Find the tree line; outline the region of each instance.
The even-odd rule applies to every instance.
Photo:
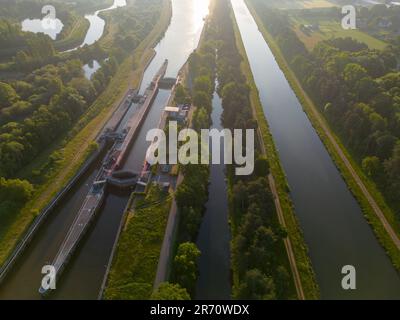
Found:
[[[267,160],[260,154],[260,150],[256,148],[256,157],[255,170],[251,176],[234,176],[235,165],[228,166],[227,171],[229,186],[229,207],[231,219],[232,240],[231,245],[231,259],[233,286],[233,298],[240,299],[286,299],[290,294],[290,287],[291,277],[285,265],[286,260],[281,258],[284,250],[282,238],[286,237],[286,232],[281,228],[277,218],[273,198],[268,183],[269,165]],[[222,99],[223,112],[222,121],[225,128],[234,129],[258,129],[258,124],[253,115],[250,99],[250,89],[241,68],[242,59],[237,46],[232,17],[232,9],[229,1],[225,0],[216,3],[214,21],[217,38],[217,72],[219,85],[218,91]]]
[[[0,81],[0,177],[12,182],[15,178],[19,177],[19,172],[33,161],[55,141],[67,140],[76,133],[72,128],[76,128],[77,124],[96,115],[96,110],[92,111],[91,107],[95,100],[105,89],[117,71],[119,66],[132,51],[115,48],[105,51],[97,43],[92,46],[88,46],[67,54],[60,55],[56,54],[48,37],[42,35],[37,37],[28,51],[21,51],[16,58],[18,69],[24,72],[16,81],[12,79]],[[150,13],[146,7],[148,0],[136,1],[131,9],[136,10],[132,17],[137,23],[137,28],[130,31],[137,34],[137,40],[142,41],[153,28],[157,21],[154,17],[155,13],[161,13],[161,0],[152,0],[152,7],[154,12]],[[31,181],[22,181],[33,185],[42,183],[51,169],[55,167],[60,156],[59,152],[54,152],[49,158],[47,163],[42,169],[23,176]],[[101,57],[101,67],[89,80],[84,77],[82,65],[95,57]],[[10,203],[14,203],[12,214],[26,202],[21,199],[10,198]],[[146,22],[149,14],[154,18]],[[6,188],[4,183],[0,188]],[[155,8],[158,2],[160,7]]]
[[[381,51],[369,49],[366,45],[349,38],[341,38],[323,41],[317,44],[312,51],[308,52],[304,45],[298,38],[288,22],[289,17],[284,13],[265,7],[261,0],[252,0],[259,15],[266,27],[275,39],[286,59],[290,64],[304,88],[320,109],[334,130],[356,158],[366,174],[376,183],[399,218],[400,216],[400,74],[398,67],[398,53],[400,49],[400,43],[388,45],[386,49]]]

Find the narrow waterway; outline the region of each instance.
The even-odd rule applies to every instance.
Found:
[[[113,5],[105,9],[101,9],[92,14],[85,15],[85,17],[89,22],[89,28],[82,44],[72,49],[67,51],[72,51],[82,47],[86,45],[91,45],[98,41],[103,35],[106,23],[105,20],[99,17],[100,13],[115,9],[121,7],[127,6],[126,0],[114,0]]]
[[[114,0],[114,4],[109,7],[104,9],[98,10],[92,14],[86,14],[85,17],[89,22],[89,26],[82,44],[74,48],[66,51],[72,51],[82,47],[86,45],[92,45],[102,37],[104,33],[106,23],[105,20],[99,17],[100,13],[115,9],[121,7],[127,6],[126,0]],[[64,25],[61,20],[57,19],[53,21],[49,19],[46,18],[42,19],[26,19],[21,22],[22,31],[37,33],[43,33],[49,36],[54,40],[56,40],[57,36],[62,30]],[[55,24],[55,28],[49,26],[51,22]]]
[[[48,297],[55,299],[97,299],[124,209],[127,203],[129,195],[124,193],[120,193],[113,191],[108,192],[107,198],[95,221],[83,240],[57,285],[57,289]],[[98,167],[94,166],[82,180],[73,193],[52,213],[51,217],[40,229],[34,240],[29,246],[5,281],[0,287],[0,299],[40,299],[38,292],[41,282],[41,270],[44,265],[51,263],[57,252],[94,179]],[[169,59],[168,76],[176,77],[179,70],[188,58],[190,53],[197,47],[198,42],[204,22],[203,18],[208,14],[208,0],[172,0],[173,16],[165,36],[156,47],[156,55],[145,72],[140,91],[143,92],[161,66],[165,59]],[[148,144],[145,139],[148,130],[157,127],[164,107],[170,91],[161,89],[136,139],[133,144],[126,162],[125,167],[131,170],[139,171],[143,163]],[[134,109],[128,112],[123,124],[128,120]]]
[[[225,164],[214,164],[210,166],[210,173],[209,196],[206,206],[206,211],[203,218],[197,242],[198,247],[201,252],[199,260],[199,275],[196,292],[196,299],[201,300],[229,300],[231,295],[230,272],[230,233],[228,211],[228,204],[227,185],[225,175]],[[212,122],[212,128],[222,130],[221,119],[223,110],[222,106],[222,102],[217,92],[215,92],[213,98],[212,104],[213,108],[211,116]],[[223,142],[220,141],[221,159],[223,159]]]
[[[91,79],[95,72],[101,68],[101,67],[100,63],[96,60],[93,60],[83,66],[83,71],[86,79],[91,80]]]
[[[358,204],[352,195],[306,115],[258,28],[243,0],[231,0],[244,44],[265,113],[285,171],[287,176],[295,209],[309,249],[311,258],[321,291],[322,299],[400,299],[400,278],[367,223]],[[341,270],[344,265],[353,265],[356,269],[357,290],[344,291],[341,286],[342,275]]]

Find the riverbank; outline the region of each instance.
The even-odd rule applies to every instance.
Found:
[[[287,62],[274,39],[266,29],[254,8],[250,2],[246,0],[247,5],[256,22],[259,29],[272,51],[280,67],[298,98],[313,126],[320,137],[343,177],[352,193],[359,203],[366,219],[371,226],[380,243],[381,243],[396,269],[400,271],[400,225],[394,214],[385,202],[383,197],[372,182],[366,177],[359,166],[333,132],[324,118],[320,113],[318,109],[302,87],[299,81]]]
[[[49,148],[33,163],[20,174],[23,175],[41,166],[48,161],[48,157],[56,150],[61,151],[63,157],[56,169],[47,176],[45,182],[38,187],[33,198],[19,213],[12,224],[3,235],[0,235],[0,266],[5,261],[36,216],[71,179],[85,162],[90,153],[90,148],[94,139],[107,122],[123,98],[128,87],[137,87],[140,83],[145,68],[154,55],[153,46],[162,35],[169,24],[172,13],[170,0],[164,0],[160,19],[154,29],[139,46],[120,66],[116,74],[107,88],[89,109],[89,113],[97,115],[90,119],[84,117],[70,132],[77,132],[68,142],[61,140],[56,142]]]
[[[68,33],[61,39],[54,42],[54,47],[59,51],[63,51],[77,46],[82,43],[89,28],[90,24],[88,20],[82,16],[78,16],[78,17],[74,24],[70,29]]]
[[[319,295],[318,284],[317,284],[306,244],[301,230],[295,214],[293,205],[289,195],[289,189],[285,174],[281,165],[279,157],[260,101],[258,90],[255,84],[248,59],[233,11],[231,13],[235,31],[237,46],[241,55],[244,59],[241,66],[251,90],[250,97],[253,110],[259,126],[260,143],[262,144],[262,149],[269,162],[271,173],[275,181],[276,188],[271,188],[272,191],[276,190],[277,201],[280,203],[281,211],[283,214],[283,221],[288,234],[289,244],[286,245],[287,253],[299,298],[312,299],[318,299]],[[280,211],[278,205],[277,214],[279,215]]]

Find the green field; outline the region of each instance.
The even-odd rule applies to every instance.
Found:
[[[292,9],[300,9],[321,8],[326,8],[335,6],[335,4],[334,4],[328,0],[278,0],[280,1],[274,0],[266,0],[269,6],[279,9],[291,10]]]
[[[346,37],[350,37],[361,42],[366,44],[369,48],[373,49],[382,50],[386,47],[386,43],[369,35],[368,34],[357,29],[353,30],[346,30],[341,27],[341,22],[336,20],[314,19],[306,19],[297,17],[292,19],[293,23],[293,29],[296,33],[300,39],[306,46],[308,50],[312,50],[317,43],[321,41],[340,37],[344,38]],[[301,25],[311,25],[314,24],[319,24],[319,30],[308,32],[306,33],[299,29]]]
[[[108,284],[104,295],[105,299],[130,299],[149,299],[152,292],[159,258],[171,204],[171,198],[156,187],[151,187],[145,199],[139,202],[136,208],[130,208],[125,230],[122,232],[109,276]]]

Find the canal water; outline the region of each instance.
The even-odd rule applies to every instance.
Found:
[[[105,9],[98,10],[93,14],[88,14],[84,16],[89,22],[90,24],[84,40],[82,44],[77,47],[67,51],[72,51],[82,47],[86,45],[91,45],[98,41],[103,35],[105,27],[105,20],[99,17],[99,14],[103,12],[126,6],[126,0],[114,0],[113,5]]]
[[[196,299],[201,300],[229,300],[231,296],[230,271],[230,233],[228,211],[228,204],[227,185],[225,177],[225,164],[212,164],[210,167],[210,174],[209,195],[205,213],[201,225],[197,241],[197,245],[201,253],[199,260],[199,275],[196,292]],[[222,106],[222,102],[217,92],[215,91],[212,102],[213,108],[211,116],[212,122],[212,127],[222,131],[221,118],[223,110]],[[220,141],[221,160],[224,155],[223,142]]]
[[[310,254],[323,299],[400,299],[400,278],[367,223],[358,204],[352,195],[306,115],[258,28],[243,0],[231,0],[244,44],[265,113],[285,171],[287,176],[295,208]],[[341,286],[342,275],[341,270],[344,265],[353,265],[356,269],[357,290],[344,291]]]
[[[49,297],[55,299],[97,299],[99,291],[101,287],[123,212],[128,200],[128,194],[111,191],[108,196],[94,223],[82,242],[79,249],[74,255],[57,285],[57,290]],[[96,164],[81,181],[73,194],[52,213],[51,217],[40,229],[37,235],[29,246],[5,281],[0,287],[0,299],[40,299],[38,292],[41,282],[41,270],[44,265],[51,263],[85,197],[100,165]],[[152,62],[146,70],[140,90],[142,93],[161,66],[165,59],[169,59],[168,76],[176,77],[179,70],[188,58],[190,53],[197,47],[198,42],[204,22],[203,18],[208,14],[208,0],[172,0],[173,14],[171,23],[164,37],[156,47],[156,55]],[[141,169],[147,148],[149,144],[145,140],[147,130],[157,127],[160,119],[162,110],[170,92],[166,90],[160,90],[135,142],[134,142],[126,162],[126,168],[137,171]]]
[[[84,74],[86,79],[91,80],[91,78],[95,72],[101,68],[101,67],[100,63],[96,60],[93,60],[83,66],[83,68]]]

